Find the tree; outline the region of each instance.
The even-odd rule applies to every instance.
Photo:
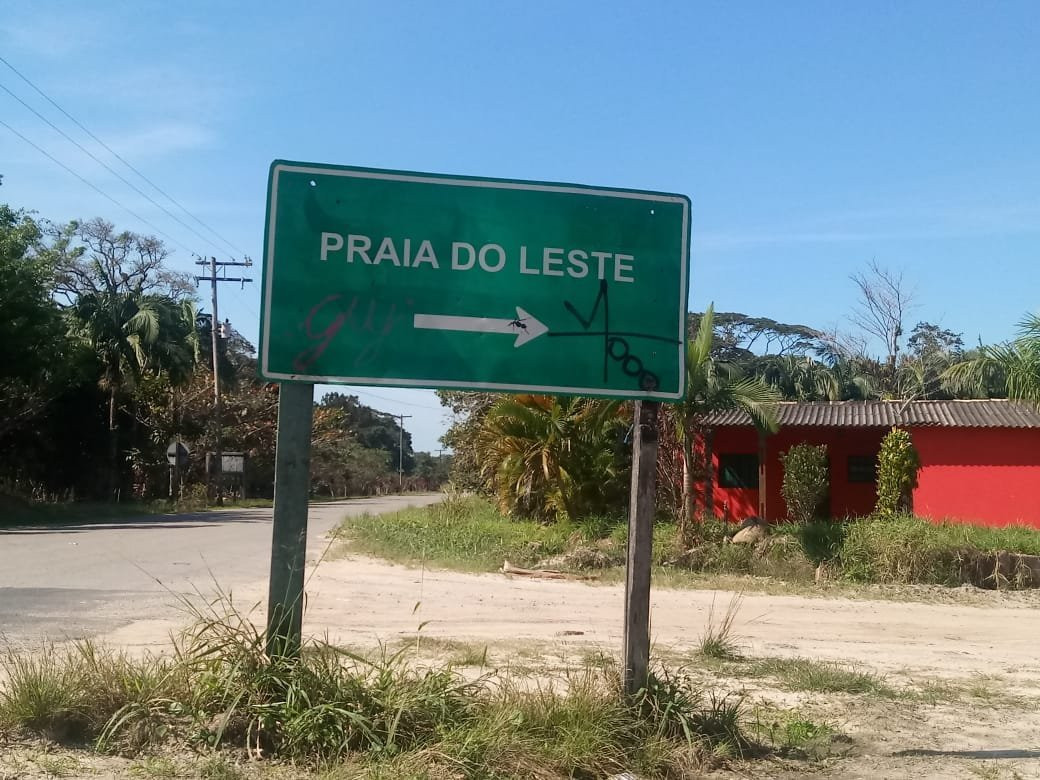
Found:
[[[1009,343],[979,347],[975,356],[951,366],[943,375],[943,380],[951,390],[976,396],[990,394],[994,386],[1002,387],[1009,398],[1031,402],[1040,408],[1040,315],[1029,314],[1019,323],[1017,337]]]
[[[396,472],[390,468],[389,455],[386,451],[365,448],[350,436],[340,436],[317,444],[312,448],[311,469],[312,489],[318,492],[327,492],[329,496],[371,495],[389,489],[391,485],[396,486]]]
[[[61,366],[60,355],[67,347],[60,310],[52,300],[53,282],[52,258],[42,243],[43,232],[37,222],[28,214],[0,204],[0,342],[3,346],[4,361],[0,361],[0,437],[43,412],[51,396],[49,385],[56,368]]]
[[[679,516],[679,542],[686,548],[694,542],[694,436],[700,432],[704,443],[704,508],[707,513],[714,512],[711,468],[713,449],[713,430],[704,423],[705,416],[712,412],[727,409],[739,409],[747,413],[757,428],[774,432],[778,426],[774,405],[780,398],[779,394],[756,377],[746,377],[741,369],[732,363],[713,357],[713,307],[709,306],[700,321],[696,337],[688,344],[686,366],[686,394],[682,401],[670,407],[674,419],[676,435],[681,444],[683,461],[683,503]]]
[[[868,358],[858,357],[851,357],[838,359],[828,365],[829,373],[836,387],[836,396],[834,400],[865,400],[877,398],[878,372],[878,363]]]
[[[411,434],[402,430],[395,416],[376,410],[361,403],[357,397],[334,392],[325,394],[320,401],[321,406],[340,410],[343,415],[343,431],[353,436],[362,447],[374,450],[383,450],[389,454],[391,465],[395,471],[402,462],[404,474],[411,474],[414,468],[414,453],[412,449]],[[403,462],[401,458],[401,443],[403,439]]]
[[[187,275],[169,270],[164,265],[169,253],[162,241],[154,237],[137,234],[128,231],[118,232],[112,223],[98,218],[84,222],[74,221],[62,226],[49,228],[56,257],[55,295],[66,304],[73,304],[81,295],[158,295],[176,300],[192,297],[194,286]]]
[[[763,382],[772,388],[785,399],[805,401],[841,400],[842,387],[839,378],[833,370],[825,364],[806,355],[785,355],[781,356],[771,356],[760,364],[758,375]]]
[[[762,355],[783,356],[799,356],[819,351],[822,345],[822,333],[805,325],[784,323],[765,317],[753,317],[739,312],[718,312],[713,314],[713,357],[740,364],[748,369]],[[697,333],[703,314],[692,314],[688,315],[688,329],[691,339]]]
[[[925,399],[945,399],[950,397],[949,389],[943,385],[942,374],[953,364],[960,361],[963,356],[963,340],[961,335],[927,322],[917,322],[907,342],[907,354],[899,365],[897,376],[899,397],[918,400]]]
[[[416,452],[415,457],[415,466],[414,477],[421,481],[420,488],[429,490],[438,488],[450,479],[452,456],[443,454],[436,457],[427,452]]]
[[[783,467],[783,478],[781,491],[787,508],[788,517],[791,521],[804,524],[810,523],[819,516],[829,489],[829,480],[827,446],[802,443],[790,446],[789,451],[779,454]]]
[[[452,422],[440,441],[453,451],[451,467],[451,479],[460,489],[477,491],[490,489],[484,482],[479,454],[476,446],[478,435],[483,426],[485,418],[495,402],[503,396],[494,393],[438,390],[438,400],[452,412]]]
[[[902,273],[896,273],[882,267],[875,261],[871,261],[866,271],[853,274],[850,278],[856,285],[860,299],[849,319],[864,332],[880,340],[885,346],[885,369],[882,377],[883,389],[892,394],[896,389],[896,369],[903,331],[904,318],[913,304],[913,293],[906,287]]]
[[[110,489],[114,492],[118,486],[119,462],[118,408],[120,398],[135,388],[146,373],[166,374],[172,383],[186,381],[197,356],[197,342],[194,336],[194,308],[157,295],[141,295],[133,293],[81,293],[69,310],[73,331],[93,352],[100,366],[99,387],[107,394],[108,410]]]
[[[108,398],[109,486],[114,493],[119,483],[121,445],[119,431],[120,404],[146,375],[165,375],[171,384],[189,380],[198,357],[195,308],[190,303],[191,286],[185,275],[169,271],[163,264],[169,254],[162,242],[153,237],[117,231],[111,223],[98,219],[73,223],[50,230],[55,272],[55,296],[65,304],[71,333],[94,354],[98,368],[97,382]],[[140,415],[132,414],[135,427]]]
[[[926,362],[955,359],[959,357],[963,351],[964,346],[962,334],[956,333],[932,323],[922,321],[915,325],[907,342],[907,349],[913,358]]]
[[[476,452],[480,460],[484,479],[496,492],[500,509],[510,514],[541,519],[576,518],[615,511],[623,507],[627,488],[628,458],[621,442],[625,427],[619,403],[595,399],[538,395],[501,396],[488,412],[477,438]]]
[[[43,234],[38,224],[26,212],[13,210],[6,205],[0,204],[0,327],[0,342],[4,347],[5,360],[0,361],[0,379],[28,379],[39,375],[53,354],[54,341],[61,337],[62,327],[59,310],[52,300],[53,280],[53,264],[41,242]]]

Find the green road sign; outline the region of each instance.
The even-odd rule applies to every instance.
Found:
[[[685,196],[573,185],[449,176],[275,161],[270,172],[263,272],[260,373],[269,380],[572,394],[665,400],[683,396],[690,205]]]

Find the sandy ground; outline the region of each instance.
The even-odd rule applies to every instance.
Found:
[[[742,598],[734,631],[748,657],[797,656],[854,662],[884,673],[893,684],[911,686],[936,679],[985,688],[986,696],[933,703],[868,700],[857,696],[792,694],[731,680],[723,685],[745,689],[750,708],[763,703],[782,704],[832,724],[852,739],[844,757],[806,765],[756,764],[748,770],[759,777],[793,777],[808,771],[819,777],[880,778],[1040,778],[1040,610],[1013,601],[985,607],[748,594]],[[321,561],[309,578],[305,632],[351,647],[394,645],[421,636],[487,645],[497,664],[518,656],[578,660],[592,650],[618,655],[622,636],[622,586],[414,569],[360,556]],[[652,634],[656,656],[696,664],[688,650],[695,646],[714,608],[717,620],[734,595],[728,592],[655,589],[652,598]],[[136,650],[162,649],[177,620],[138,622],[105,636],[107,640]],[[237,592],[239,604],[260,603],[266,593],[261,583]]]
[[[623,586],[411,568],[354,555],[322,562],[309,574],[305,633],[328,636],[333,642],[350,645],[373,645],[416,634],[421,623],[423,636],[515,644],[536,642],[620,649],[622,636]],[[1040,611],[1015,604],[987,607],[749,594],[742,597],[735,628],[747,654],[754,656],[798,656],[863,662],[885,672],[961,677],[977,674],[1000,674],[1028,687],[1040,681]],[[680,651],[695,646],[713,608],[719,617],[734,595],[723,591],[655,589],[652,594],[651,616],[653,641],[657,651]],[[103,638],[126,647],[159,648],[181,621],[174,619],[136,622]],[[238,604],[259,604],[266,596],[266,582],[237,590]]]

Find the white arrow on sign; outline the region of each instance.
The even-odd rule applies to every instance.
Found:
[[[418,329],[428,329],[516,335],[514,347],[519,347],[548,332],[548,327],[518,306],[516,307],[517,317],[513,320],[481,317],[421,314],[414,315],[414,327]]]

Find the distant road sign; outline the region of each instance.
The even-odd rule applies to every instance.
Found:
[[[174,466],[183,467],[188,465],[190,453],[190,449],[182,442],[177,441],[170,444],[167,450],[167,458],[169,466]]]
[[[245,464],[246,458],[245,453],[240,452],[230,453],[222,453],[222,472],[228,474],[243,474],[245,470]]]
[[[246,463],[248,456],[242,452],[222,452],[220,462],[221,474],[243,474],[245,471]],[[206,452],[206,465],[207,473],[216,475],[218,463],[215,452]]]
[[[269,380],[416,387],[436,387],[673,400],[683,397],[690,206],[686,196],[574,185],[450,176],[276,161],[270,171],[263,274],[260,373]]]

